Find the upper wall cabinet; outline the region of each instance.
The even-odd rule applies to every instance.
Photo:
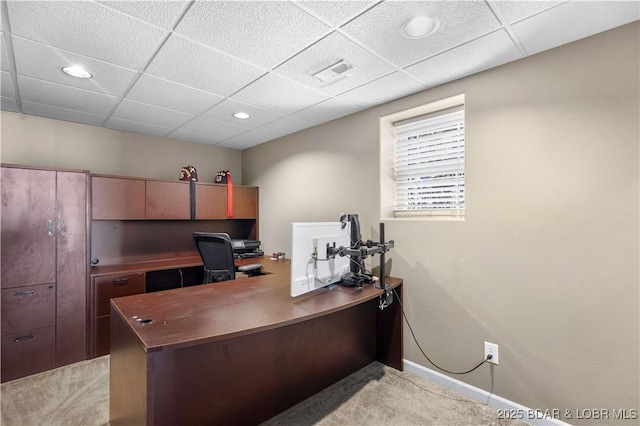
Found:
[[[258,215],[258,187],[252,187],[234,186],[233,191],[233,219],[257,219]]]
[[[92,176],[92,220],[145,220],[145,179]]]
[[[146,180],[146,212],[145,217],[149,220],[190,220],[190,187],[189,182],[178,182],[156,181]]]
[[[191,182],[181,181],[168,181],[112,176],[92,175],[92,220],[191,220]],[[227,206],[227,184],[195,183],[195,220],[258,219],[258,187],[233,186],[233,215],[228,217]]]
[[[196,219],[206,220],[227,219],[227,190],[225,186],[214,184],[202,184],[198,183],[196,186]]]

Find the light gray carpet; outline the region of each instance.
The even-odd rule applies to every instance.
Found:
[[[108,423],[109,411],[109,357],[105,356],[63,367],[1,384],[0,388],[1,424],[5,426],[39,426],[43,425],[96,426]]]
[[[521,422],[499,420],[494,409],[471,400],[455,392],[410,373],[398,371],[375,362],[339,382],[264,423],[262,426],[347,425],[525,425]],[[109,356],[104,356],[6,383],[0,385],[1,411],[1,424],[5,426],[39,426],[43,425],[92,426],[108,425],[109,395]]]

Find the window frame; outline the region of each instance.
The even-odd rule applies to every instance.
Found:
[[[395,195],[396,187],[394,167],[396,137],[394,123],[438,112],[460,106],[465,107],[465,94],[459,94],[443,99],[434,101],[406,110],[380,117],[380,186],[381,190],[380,213],[381,219],[390,220],[425,219],[464,220],[466,204],[466,195],[465,199],[465,208],[457,209],[412,210],[401,214],[396,214],[395,207]],[[465,139],[466,137],[466,123],[465,125]]]

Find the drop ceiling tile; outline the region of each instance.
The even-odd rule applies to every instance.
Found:
[[[490,5],[504,24],[509,24],[520,20],[562,3],[567,0],[555,1],[516,1],[494,0],[487,0]]]
[[[404,96],[424,90],[423,86],[401,72],[396,72],[391,74],[357,88],[338,96],[337,99],[366,108],[400,98]]]
[[[145,134],[159,136],[163,136],[170,132],[170,128],[143,123],[112,117],[106,122],[105,127],[117,130],[140,133]]]
[[[273,74],[268,74],[236,93],[232,98],[241,101],[266,109],[284,114],[289,114],[300,110],[320,102],[328,98],[328,96]]]
[[[265,131],[282,136],[296,132],[307,128],[312,127],[312,123],[302,119],[290,116],[286,116],[276,121],[269,123],[262,127],[263,131]]]
[[[436,54],[499,28],[500,23],[484,1],[417,1],[395,2],[381,3],[342,27],[344,31],[399,66],[405,66]],[[438,30],[431,35],[421,39],[409,39],[403,35],[403,25],[410,17],[425,15],[439,19],[440,23]]]
[[[1,70],[10,72],[11,70],[9,60],[8,52],[6,46],[6,42],[4,33],[2,33],[1,36],[1,56],[0,60],[1,66]]]
[[[12,1],[7,3],[11,24],[12,34],[86,56],[133,69],[140,69],[149,59],[151,53],[165,36],[165,31],[95,3],[87,1]]]
[[[17,37],[13,37],[13,45],[16,58],[16,70],[21,75],[92,91],[118,96],[122,95],[137,73],[131,70],[69,52]],[[74,78],[64,73],[61,68],[69,65],[80,65],[94,75],[89,79]]]
[[[219,143],[218,146],[240,149],[244,149],[262,143],[293,133],[306,128],[310,127],[310,123],[291,117],[283,117],[282,119],[268,124],[255,129],[250,130],[242,134],[225,140]]]
[[[236,149],[245,149],[280,137],[282,134],[274,129],[269,129],[264,126],[262,127],[250,130],[244,133],[227,139],[217,144],[219,146]]]
[[[138,80],[128,93],[126,97],[128,99],[177,111],[181,111],[191,114],[198,115],[209,108],[224,100],[224,97],[186,86],[166,80],[143,74]]]
[[[3,110],[15,112],[19,112],[18,110],[17,103],[15,99],[3,96],[2,95],[0,102],[0,108]]]
[[[245,142],[233,141],[229,139],[222,142],[216,144],[216,146],[232,149],[241,150],[257,145],[258,143]]]
[[[213,139],[218,140],[226,139],[247,131],[246,128],[200,116],[179,128],[178,130],[205,135],[210,135]]]
[[[247,128],[255,128],[276,120],[283,117],[277,113],[260,108],[228,98],[205,113],[203,116]],[[245,112],[250,114],[252,118],[245,120],[236,119],[233,114],[237,112]]]
[[[504,29],[495,32],[406,68],[405,71],[427,87],[431,87],[516,60],[523,56]]]
[[[109,95],[101,94],[94,92],[22,76],[18,76],[18,84],[22,101],[29,101],[45,105],[51,105],[78,111],[83,111],[100,115],[107,115],[113,108],[118,98]]]
[[[138,18],[163,28],[170,28],[181,14],[183,9],[186,5],[187,1],[151,1],[147,0],[141,1],[121,1],[101,1],[97,2],[106,6],[117,10],[130,16]]]
[[[194,115],[158,107],[125,99],[123,99],[111,116],[118,118],[165,127],[172,128],[178,127],[194,117]]]
[[[190,132],[183,130],[176,130],[167,135],[167,137],[175,139],[205,144],[214,145],[220,140],[209,135],[206,135]]]
[[[44,105],[26,101],[22,101],[22,108],[24,113],[39,116],[61,120],[96,126],[100,126],[106,118],[106,115],[100,115],[58,107],[48,105]]]
[[[173,35],[163,47],[145,71],[149,74],[223,96],[228,96],[266,72],[265,71],[234,58],[201,45]]]
[[[394,70],[392,66],[373,55],[340,33],[334,32],[309,48],[305,50],[274,70],[275,73],[297,81],[309,87],[313,87],[330,95],[337,95],[373,80]],[[352,75],[327,84],[322,82],[312,75],[341,61],[345,60],[354,66],[354,70],[344,73]]]
[[[262,67],[270,68],[280,63],[328,31],[329,27],[290,2],[278,1],[250,1],[246,2],[230,1],[202,1],[194,3],[176,29],[177,33]]]
[[[349,104],[334,98],[332,98],[293,114],[292,117],[302,119],[315,125],[336,119],[356,112],[362,109],[361,107]]]
[[[327,1],[300,1],[296,3],[310,10],[317,15],[327,23],[332,26],[338,25],[355,16],[363,10],[376,2],[374,1]]]
[[[16,96],[11,74],[2,70],[1,75],[1,87],[0,92],[3,96],[11,98],[15,98]]]
[[[640,19],[640,2],[634,1],[577,1],[563,4],[554,8],[519,22],[510,26],[529,54],[533,54],[565,44],[619,26],[635,21]]]

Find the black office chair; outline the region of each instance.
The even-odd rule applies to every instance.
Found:
[[[228,234],[224,233],[216,233],[194,232],[193,238],[204,265],[204,282],[208,283],[235,279],[235,275],[236,269],[234,261],[232,242]],[[262,264],[252,264],[237,268],[238,271],[253,275],[259,274],[262,268]]]

